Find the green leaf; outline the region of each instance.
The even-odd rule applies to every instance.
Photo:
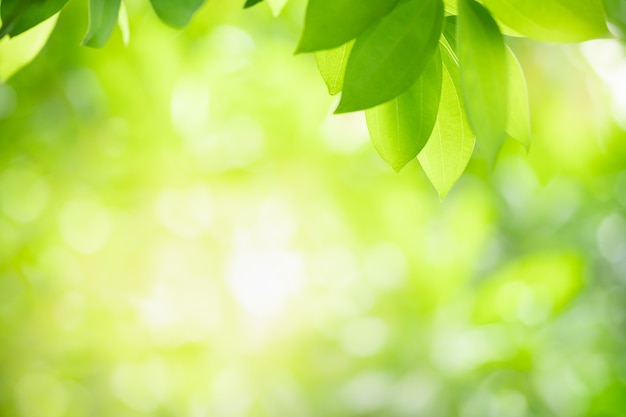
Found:
[[[58,17],[57,13],[32,29],[15,37],[9,38],[6,37],[0,40],[0,81],[5,81],[22,68],[34,59],[45,45],[56,24]]]
[[[90,0],[89,7],[89,27],[88,32],[82,44],[92,47],[102,47],[108,40],[116,24],[120,7],[121,0]]]
[[[331,1],[325,0],[309,0],[307,7],[304,28],[297,52],[309,52],[335,48],[353,39],[390,12],[398,2],[398,0],[335,0]]]
[[[342,91],[345,71],[350,53],[355,41],[351,41],[337,48],[316,52],[315,57],[318,69],[326,85],[330,95],[335,95]]]
[[[416,83],[405,92],[390,101],[365,111],[367,124],[373,144],[382,157],[386,161],[398,172],[420,152],[429,138],[436,122],[441,93],[442,71],[441,55],[437,52]]]
[[[357,38],[347,64],[342,99],[335,113],[342,113],[365,109],[384,103],[404,92],[418,79],[436,50],[443,23],[443,5],[441,0],[409,0],[402,2],[376,25],[366,31]]]
[[[606,26],[602,0],[483,0],[486,5],[497,19],[512,29],[526,36],[537,40],[561,42],[578,42],[591,39],[604,37],[608,35],[608,30]]]
[[[469,121],[472,128],[476,135],[476,139],[479,147],[491,168],[506,137],[505,133],[507,114],[507,77],[506,52],[503,38],[496,23],[487,10],[474,0],[459,0],[459,14],[457,18],[457,48],[460,67],[460,75],[462,95]]]
[[[458,11],[458,1],[456,0],[444,0],[444,7],[446,14],[451,15],[456,15]]]
[[[428,178],[438,192],[439,197],[443,200],[465,169],[471,157],[474,146],[474,136],[464,112],[460,92],[459,68],[453,51],[443,38],[440,47],[442,62],[442,76],[441,97],[436,122],[430,138],[417,157]]]
[[[246,3],[244,5],[244,9],[247,8],[251,7],[263,1],[264,0],[246,0]]]
[[[0,5],[0,15],[2,19],[2,26],[0,29],[0,39],[6,35],[15,36],[26,31],[51,17],[58,12],[64,7],[68,0],[3,0]]]
[[[526,83],[523,71],[520,64],[512,50],[507,47],[506,59],[508,74],[508,109],[506,131],[511,137],[519,142],[528,150],[530,146],[531,135],[530,126],[530,122],[529,101]]]
[[[267,0],[267,3],[271,11],[274,16],[278,16],[282,11],[286,5],[288,0]]]
[[[205,0],[150,0],[151,3],[154,10],[160,19],[165,23],[175,28],[182,28],[187,26],[196,11],[201,7]]]

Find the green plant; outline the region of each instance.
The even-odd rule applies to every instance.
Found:
[[[330,94],[342,93],[336,114],[364,110],[372,141],[382,158],[398,171],[416,157],[442,199],[463,172],[473,153],[476,142],[477,154],[492,167],[506,138],[513,138],[528,149],[531,135],[527,93],[523,71],[513,51],[507,44],[510,37],[526,37],[534,40],[554,42],[575,42],[620,35],[626,24],[624,0],[447,0],[308,0],[303,30],[296,53],[315,53],[317,64]],[[2,0],[0,7],[2,22],[0,37],[15,37],[52,17],[66,5],[69,0]],[[83,44],[93,47],[103,46],[111,35],[123,5],[121,0],[89,0],[89,28]],[[206,0],[150,0],[153,9],[162,21],[175,28],[185,27]],[[275,11],[284,6],[285,0],[266,0]],[[250,7],[264,0],[246,0],[244,7]]]

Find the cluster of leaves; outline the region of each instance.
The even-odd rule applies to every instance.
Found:
[[[528,148],[530,141],[530,126],[527,94],[524,75],[514,53],[506,44],[507,37],[512,36],[555,42],[577,42],[610,36],[608,26],[626,27],[624,0],[411,0],[308,0],[303,32],[296,52],[314,52],[319,69],[331,95],[342,93],[336,114],[364,110],[374,147],[397,172],[416,157],[442,199],[462,173],[476,148],[491,167],[508,135]],[[2,0],[0,37],[18,35],[42,22],[62,9],[69,0]],[[84,45],[99,47],[106,43],[118,19],[122,0],[89,0],[89,28]],[[186,26],[205,0],[149,0],[158,17],[168,25],[179,28]],[[247,0],[244,7],[250,7],[264,0]],[[272,6],[278,0],[266,0]]]

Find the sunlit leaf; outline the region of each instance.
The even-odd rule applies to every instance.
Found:
[[[20,69],[34,59],[45,45],[57,21],[58,15],[54,15],[33,29],[12,38],[3,38],[0,42],[0,80],[3,81],[8,79]]]
[[[190,21],[195,12],[201,7],[205,0],[150,0],[151,3],[154,10],[160,19],[165,23],[176,28],[181,28],[186,26]]]
[[[286,5],[288,0],[266,0],[266,1],[269,6],[271,11],[274,16],[278,16],[282,11]]]
[[[108,40],[116,24],[120,7],[121,0],[90,0],[89,7],[89,27],[88,32],[83,42],[84,45],[95,47],[102,47]]]
[[[436,53],[429,64],[415,84],[402,94],[388,102],[370,109],[366,110],[365,114],[369,132],[375,147],[384,160],[392,166],[394,170],[399,171],[420,152],[431,135],[437,116],[441,92],[442,67],[440,54]]]
[[[309,0],[307,7],[304,27],[298,48],[298,52],[308,52],[334,48],[339,46],[353,39],[390,12],[399,0],[336,0],[332,1],[324,0]]]
[[[507,58],[508,86],[508,111],[506,129],[507,133],[513,138],[518,141],[527,149],[529,149],[531,132],[530,131],[530,118],[528,94],[524,74],[520,64],[512,50],[507,47],[506,60]]]
[[[64,7],[68,0],[48,0],[44,1],[30,0],[3,0],[0,6],[0,13],[2,20],[2,26],[0,29],[0,38],[6,35],[16,36],[26,31],[51,17],[58,12]]]
[[[602,0],[526,0],[522,1],[516,0],[483,0],[486,5],[497,19],[512,29],[526,36],[537,40],[563,42],[577,42],[602,37],[608,35],[603,7]]]
[[[462,95],[469,121],[475,134],[478,145],[491,167],[505,138],[507,107],[507,77],[506,54],[504,41],[496,23],[486,9],[474,0],[459,0],[459,14],[457,20],[457,50],[460,67],[460,75]]]
[[[448,14],[452,15],[456,15],[458,11],[458,0],[444,0],[444,4],[445,12]]]
[[[347,64],[342,99],[336,111],[340,113],[366,109],[390,100],[408,89],[420,76],[436,49],[443,22],[443,5],[441,0],[409,0],[399,4],[394,10],[377,24],[358,37],[356,41]]]
[[[523,258],[508,265],[491,277],[479,292],[474,311],[474,319],[479,322],[486,323],[496,321],[520,321],[529,324],[536,324],[548,318],[562,309],[580,289],[583,281],[583,265],[579,256],[571,253],[541,253]]]
[[[471,157],[474,146],[474,135],[465,116],[459,86],[459,68],[454,53],[446,41],[442,40],[440,47],[442,62],[442,76],[441,97],[436,122],[431,135],[423,149],[418,155],[418,159],[427,176],[439,194],[440,199],[444,199],[454,184],[462,174]]]
[[[329,94],[334,95],[342,91],[346,66],[348,61],[348,59],[354,43],[355,42],[351,41],[337,48],[316,52],[315,55],[317,66],[324,81],[328,89]]]
[[[130,38],[130,28],[128,15],[126,7],[124,2],[121,2],[121,5],[118,16],[118,24],[122,36],[122,40],[124,45],[128,45]]]
[[[253,6],[263,1],[264,0],[246,0],[246,3],[244,4],[244,8],[248,8]]]

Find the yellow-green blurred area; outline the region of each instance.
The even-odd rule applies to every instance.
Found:
[[[426,416],[431,417],[624,416],[626,408],[626,190],[626,64],[623,47],[612,41],[596,41],[580,46],[556,46],[516,40],[512,42],[528,78],[533,118],[533,142],[528,154],[514,142],[508,143],[491,175],[478,159],[442,203],[415,160],[397,175],[381,159],[370,145],[362,113],[332,116],[336,100],[328,96],[310,55],[293,55],[302,22],[303,2],[292,1],[277,19],[265,4],[243,11],[239,1],[209,1],[185,31],[173,31],[159,22],[146,1],[126,1],[131,37],[125,46],[119,28],[102,51],[79,46],[86,29],[86,2],[70,2],[40,56],[0,87],[0,415],[32,417],[116,416],[209,417]],[[1,62],[10,62],[20,49],[3,53]]]

